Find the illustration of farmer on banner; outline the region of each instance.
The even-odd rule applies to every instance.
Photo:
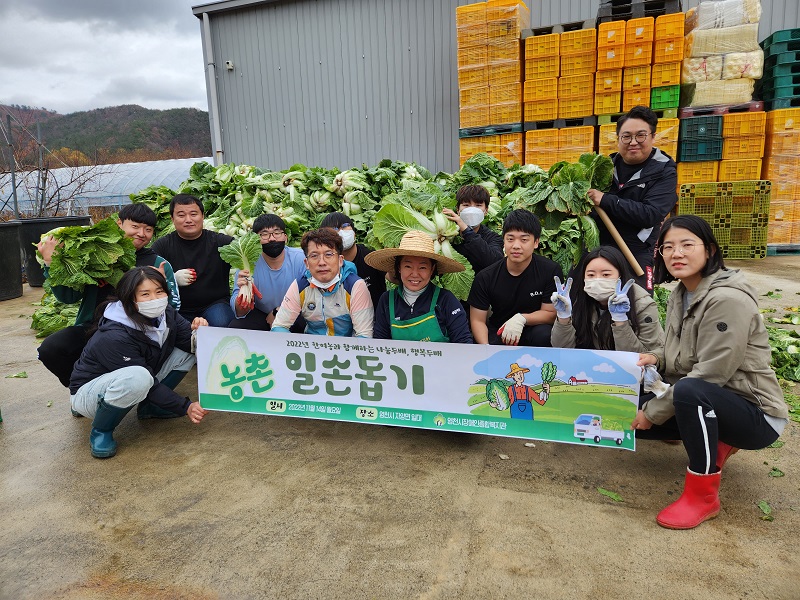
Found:
[[[540,405],[545,405],[550,391],[550,387],[549,383],[543,383],[541,395],[528,386],[524,384],[525,374],[531,371],[526,368],[522,368],[516,363],[510,364],[510,372],[504,377],[513,379],[514,383],[508,386],[507,391],[510,404],[510,414],[512,419],[519,419],[534,420],[532,401]]]

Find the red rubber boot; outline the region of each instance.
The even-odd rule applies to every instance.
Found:
[[[708,520],[717,516],[720,508],[719,491],[721,472],[705,475],[694,473],[687,468],[684,490],[679,499],[661,511],[657,517],[657,521],[660,526],[671,529],[691,529]]]
[[[740,450],[721,441],[718,441],[717,450],[717,455],[716,466],[721,470],[726,461],[734,454]]]

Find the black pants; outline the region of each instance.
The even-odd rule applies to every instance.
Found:
[[[638,438],[651,439],[682,439],[689,458],[689,469],[696,473],[705,474],[716,472],[717,444],[718,440],[740,449],[761,449],[773,443],[779,436],[764,418],[764,414],[757,406],[734,393],[717,385],[695,378],[682,378],[674,387],[675,416],[660,426],[655,425],[649,430],[636,432]]]
[[[551,347],[551,338],[552,324],[541,324],[532,326],[524,326],[518,346],[523,346],[546,347]],[[490,324],[488,332],[488,341],[490,345],[503,345],[502,339]]]
[[[44,339],[38,350],[38,357],[45,367],[57,377],[63,386],[68,387],[71,375],[75,364],[79,359],[87,341],[88,324],[86,325],[70,326],[54,333]]]
[[[231,320],[227,327],[235,329],[242,329],[262,331],[269,331],[272,327],[266,322],[267,314],[259,310],[254,308],[244,318]],[[306,325],[305,319],[300,315],[290,330],[293,333],[303,333]]]

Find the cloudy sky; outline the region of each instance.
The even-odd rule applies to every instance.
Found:
[[[16,104],[47,108],[64,114],[96,108],[126,104],[135,104],[154,109],[189,107],[207,110],[201,41],[200,21],[191,12],[191,5],[207,4],[209,0],[0,0],[0,104]]]

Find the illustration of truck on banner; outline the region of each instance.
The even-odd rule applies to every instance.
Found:
[[[583,441],[587,439],[593,439],[594,443],[598,443],[602,440],[612,440],[618,445],[622,444],[624,437],[624,432],[619,430],[606,430],[602,429],[602,417],[598,415],[588,414],[581,414],[574,422],[574,436]]]

